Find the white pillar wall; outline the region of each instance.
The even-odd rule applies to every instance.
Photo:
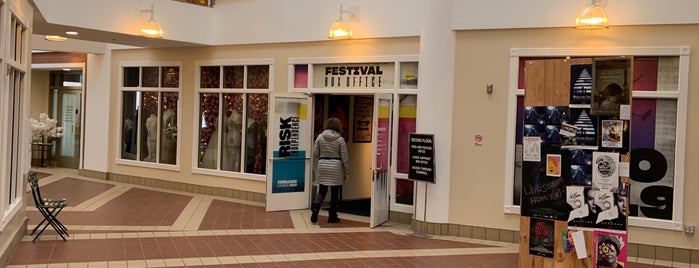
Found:
[[[108,163],[109,141],[109,121],[111,108],[110,107],[110,72],[111,50],[106,49],[104,54],[88,54],[85,74],[86,91],[85,89],[84,118],[84,139],[82,159],[83,163],[79,168],[92,171],[107,172]]]
[[[416,132],[434,135],[435,183],[417,182],[415,209],[415,219],[435,223],[448,223],[449,218],[450,194],[449,188],[451,175],[450,169],[452,131],[451,127],[454,85],[454,56],[455,38],[454,33],[451,29],[451,14],[452,0],[420,0],[422,14],[420,38],[419,71],[418,77],[419,85],[417,104],[417,121]]]

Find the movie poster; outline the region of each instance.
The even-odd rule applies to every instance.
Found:
[[[530,218],[530,228],[529,251],[530,254],[549,258],[553,258],[554,239],[554,220],[548,220],[544,219]]]
[[[618,192],[603,190],[598,189],[592,186],[569,186],[566,190],[567,203],[572,209],[568,217],[568,226],[615,230],[626,230],[628,209],[627,210],[628,194],[628,185],[620,188],[626,189]]]
[[[571,157],[571,163],[570,167],[571,171],[571,179],[570,181],[572,185],[577,185],[588,186],[592,185],[592,150],[576,149],[569,150]]]
[[[590,115],[590,108],[578,108],[570,107],[570,122],[567,124],[574,126],[577,134],[573,137],[564,136],[561,146],[563,148],[573,148],[598,149],[596,129],[598,120],[596,116]]]
[[[623,126],[624,122],[621,120],[601,120],[601,142],[602,147],[609,148],[623,148],[623,137],[624,139],[623,131],[624,127]]]
[[[626,58],[615,58],[613,59],[596,59],[593,63],[593,88],[591,96],[591,114],[601,116],[619,116],[620,109],[620,105],[629,105],[630,103],[630,67],[630,59]]]
[[[569,183],[570,172],[570,168],[559,168],[570,166],[570,154],[566,151],[561,151],[558,147],[542,145],[541,150],[542,160],[537,162],[524,161],[522,165],[522,193],[521,212],[523,216],[530,216],[547,219],[566,220],[570,209],[566,202],[566,187]],[[549,154],[555,159],[558,170],[549,170],[552,166],[547,163]],[[559,171],[561,176],[547,176],[552,171],[557,175]]]
[[[561,145],[562,141],[562,138],[560,134],[561,124],[569,122],[569,108],[566,106],[528,106],[524,108],[523,133],[523,137],[540,137],[542,141],[542,145]]]
[[[592,64],[582,64],[580,65],[571,65],[571,80],[570,85],[571,89],[570,98],[570,104],[590,104],[591,95],[592,91]]]
[[[594,230],[594,240],[595,248],[594,257],[595,267],[612,267],[617,268],[622,267],[626,267],[627,255],[627,237],[626,233],[606,232],[608,231]]]

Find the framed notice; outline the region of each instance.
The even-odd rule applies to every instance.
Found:
[[[355,97],[354,104],[354,108],[353,141],[356,143],[362,143],[371,142],[372,138],[372,127],[373,105],[373,98],[361,97]]]
[[[410,151],[409,158],[410,158],[409,165],[409,179],[430,182],[434,183],[435,176],[434,175],[434,135],[428,134],[424,134],[410,133],[409,140]]]

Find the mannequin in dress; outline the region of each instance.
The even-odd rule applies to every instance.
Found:
[[[240,171],[240,164],[241,132],[242,118],[239,111],[233,110],[229,116],[224,121],[224,130],[223,141],[224,149],[222,152],[222,162],[221,164],[222,170],[233,171]]]
[[[160,163],[171,164],[176,164],[176,158],[177,150],[176,152],[177,136],[177,115],[174,109],[167,109],[163,114],[162,120],[163,122],[161,130],[162,134],[160,154]]]
[[[146,119],[146,123],[147,139],[146,143],[147,147],[147,152],[143,153],[148,156],[144,157],[144,161],[155,162],[156,155],[157,129],[157,114],[151,114],[149,118]]]

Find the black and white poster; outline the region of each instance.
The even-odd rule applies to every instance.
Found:
[[[570,85],[571,89],[570,96],[570,104],[590,104],[591,95],[592,91],[592,64],[582,64],[580,65],[571,65],[571,80]]]
[[[609,191],[616,190],[619,185],[618,167],[619,163],[619,153],[593,152],[592,157],[593,157],[592,170],[592,178],[593,186],[604,191]]]
[[[577,108],[571,107],[569,111],[570,113],[570,120],[569,124],[572,124],[576,129],[576,135],[573,137],[569,137],[563,136],[563,140],[561,146],[563,148],[573,148],[596,149],[598,148],[597,139],[597,123],[598,121],[597,116],[590,115],[590,108]]]

